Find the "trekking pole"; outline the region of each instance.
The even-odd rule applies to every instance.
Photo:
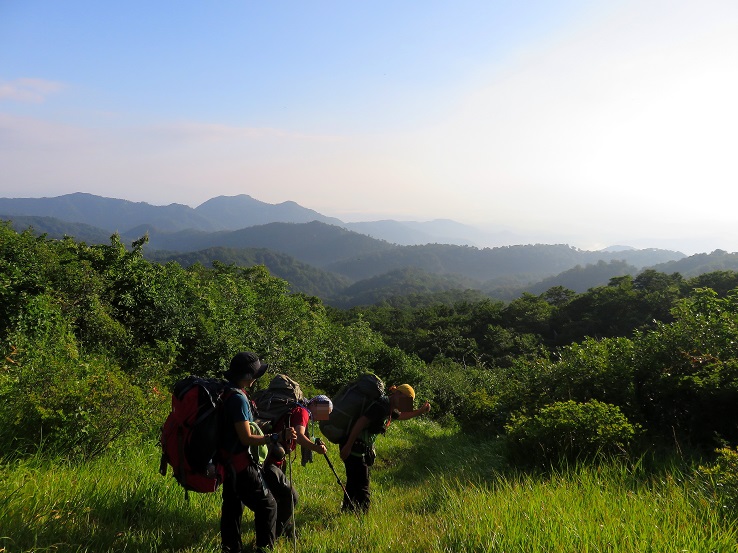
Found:
[[[342,489],[345,497],[351,505],[354,510],[356,510],[355,506],[353,501],[348,494],[346,489],[335,469],[327,454],[327,449],[324,455],[326,460],[329,467],[333,473],[339,485]],[[324,445],[320,438],[315,438],[315,443],[318,445]]]
[[[295,515],[295,501],[292,470],[291,447],[288,446],[287,453],[290,489],[292,529],[293,547],[293,551],[296,552],[297,550],[296,524]]]

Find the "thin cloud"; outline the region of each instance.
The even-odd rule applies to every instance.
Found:
[[[184,142],[222,142],[268,140],[285,140],[307,142],[334,142],[344,140],[341,135],[311,134],[284,129],[263,127],[249,127],[197,122],[175,122],[161,124],[135,129],[136,134],[155,136],[168,140]]]
[[[0,146],[3,151],[20,150],[47,152],[54,146],[67,150],[80,147],[86,144],[93,144],[99,140],[98,136],[90,130],[78,126],[61,124],[37,118],[18,116],[0,112]],[[12,158],[5,163],[13,163]],[[2,154],[0,150],[0,160],[2,160]]]
[[[9,81],[0,81],[0,101],[4,100],[25,103],[43,103],[47,97],[56,93],[63,89],[64,85],[59,82],[35,78],[21,78]]]

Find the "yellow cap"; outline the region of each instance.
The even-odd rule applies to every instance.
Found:
[[[413,388],[408,384],[402,384],[396,387],[396,391],[401,393],[404,395],[409,397],[413,399],[415,398],[415,392]]]

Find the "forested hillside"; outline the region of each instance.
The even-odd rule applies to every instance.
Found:
[[[387,302],[414,295],[434,295],[439,292],[445,292],[453,290],[462,291],[470,291],[478,288],[478,283],[459,275],[438,275],[429,273],[413,267],[406,267],[377,276],[361,280],[338,291],[326,298],[326,303],[332,306],[347,308],[359,305],[372,305]]]
[[[678,272],[686,277],[692,277],[707,273],[725,270],[738,270],[738,253],[734,252],[732,253],[721,250],[716,250],[708,254],[706,253],[696,254],[685,258],[672,260],[652,266],[655,270],[668,273]]]
[[[609,262],[599,261],[593,264],[579,265],[554,276],[546,278],[531,286],[526,287],[521,291],[536,294],[540,294],[553,287],[560,286],[579,293],[584,292],[591,288],[607,284],[612,278],[629,275],[634,277],[639,273],[640,269],[622,260],[613,260]]]
[[[101,228],[83,223],[68,222],[54,217],[15,215],[0,215],[0,220],[9,222],[18,233],[30,228],[35,235],[46,235],[50,238],[61,239],[68,235],[78,241],[93,244],[104,244],[109,243],[111,233]]]
[[[189,373],[219,377],[234,353],[243,349],[258,351],[276,370],[289,373],[302,382],[306,390],[317,389],[334,392],[339,383],[362,371],[375,370],[386,378],[416,380],[421,364],[387,345],[363,324],[344,326],[330,322],[320,301],[288,293],[287,282],[270,276],[263,266],[240,268],[222,265],[210,270],[197,265],[187,270],[174,263],[163,265],[144,260],[142,239],[128,249],[114,236],[109,245],[85,245],[69,239],[58,241],[14,231],[4,224],[0,228],[0,319],[4,357],[0,364],[0,414],[5,423],[0,430],[2,451],[36,451],[40,447],[90,457],[117,441],[153,437],[169,405],[167,391],[173,381]]]
[[[510,455],[521,453],[528,462],[562,454],[578,456],[679,441],[707,448],[738,438],[738,308],[737,273],[725,271],[688,278],[651,271],[621,277],[581,294],[557,286],[540,295],[526,294],[508,304],[465,294],[451,305],[410,297],[408,302],[347,311],[327,308],[316,298],[289,292],[288,283],[269,274],[263,266],[244,268],[221,264],[211,268],[149,262],[143,257],[144,239],[126,248],[115,235],[109,245],[92,245],[15,233],[7,224],[0,226],[0,319],[4,352],[0,367],[0,445],[3,451],[36,452],[43,450],[90,457],[122,441],[153,439],[168,405],[167,391],[173,381],[189,373],[218,376],[236,350],[257,350],[274,369],[297,378],[307,390],[334,393],[342,383],[363,371],[373,371],[390,383],[413,382],[419,397],[433,402],[435,418],[473,430],[489,427],[496,434],[509,436]],[[571,440],[561,435],[560,417],[577,419]]]
[[[394,248],[391,244],[351,231],[335,226],[314,221],[309,223],[298,224],[288,223],[272,223],[250,227],[234,231],[225,231],[214,233],[207,233],[199,231],[182,231],[175,233],[165,233],[152,229],[148,229],[149,242],[148,247],[155,249],[164,249],[172,251],[187,252],[213,247],[244,248],[264,248],[289,255],[303,262],[322,268],[339,259],[364,255]],[[139,236],[144,228],[136,229]]]
[[[273,253],[261,260],[273,273],[289,281],[294,290],[316,295],[332,305],[347,306],[391,300],[403,286],[411,291],[432,292],[454,285],[481,291],[493,298],[510,300],[527,291],[536,292],[554,285],[566,286],[577,291],[605,283],[614,276],[624,274],[618,263],[626,263],[633,268],[628,274],[667,260],[684,259],[683,253],[660,250],[583,251],[564,245],[527,245],[479,249],[474,247],[433,244],[422,246],[398,246],[334,226],[313,222],[305,224],[272,223],[234,231],[209,232],[191,229],[167,233],[149,225],[139,225],[120,235],[122,242],[130,244],[146,235],[145,253],[148,258],[163,261],[170,257],[185,264],[194,259],[208,267],[216,260],[240,266],[253,266],[255,249],[269,250]],[[107,244],[110,236],[102,230],[49,218],[14,216],[13,227],[19,232],[31,226],[36,235],[46,234],[51,238],[71,237],[91,244]],[[323,284],[308,274],[328,276]],[[412,274],[429,275],[420,279],[414,278]],[[337,288],[340,282],[346,283],[342,291]],[[727,269],[732,260],[725,260],[723,264]],[[397,279],[398,271],[406,275],[401,279]],[[380,286],[383,281],[389,284],[385,289]]]
[[[350,279],[337,274],[322,270],[310,265],[302,263],[287,255],[260,248],[240,249],[215,247],[188,253],[176,253],[159,250],[145,250],[144,254],[147,259],[159,262],[175,262],[187,268],[198,263],[204,267],[212,267],[214,263],[218,263],[240,267],[250,267],[256,265],[264,265],[271,274],[288,282],[290,291],[324,298],[339,296],[351,283]]]

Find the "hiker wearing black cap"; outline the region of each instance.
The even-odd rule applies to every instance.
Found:
[[[273,548],[276,538],[277,503],[264,481],[260,467],[253,461],[249,452],[249,446],[276,443],[279,438],[277,434],[262,436],[252,432],[250,423],[253,419],[252,406],[245,392],[266,372],[267,364],[261,362],[254,352],[241,352],[234,356],[224,376],[239,392],[230,394],[225,400],[224,409],[225,419],[223,443],[230,464],[223,485],[222,505],[220,527],[223,553],[239,553],[243,551],[241,535],[241,522],[244,505],[253,510],[257,551],[268,551]],[[289,427],[284,430],[286,438],[295,439],[295,430]]]
[[[342,507],[343,511],[367,512],[370,505],[370,468],[373,464],[376,455],[374,444],[376,436],[385,432],[393,419],[406,420],[429,412],[431,407],[428,401],[421,407],[413,411],[412,406],[415,396],[415,390],[408,384],[390,387],[387,394],[371,403],[367,409],[354,423],[347,438],[340,443],[340,454],[346,468],[346,485]]]

